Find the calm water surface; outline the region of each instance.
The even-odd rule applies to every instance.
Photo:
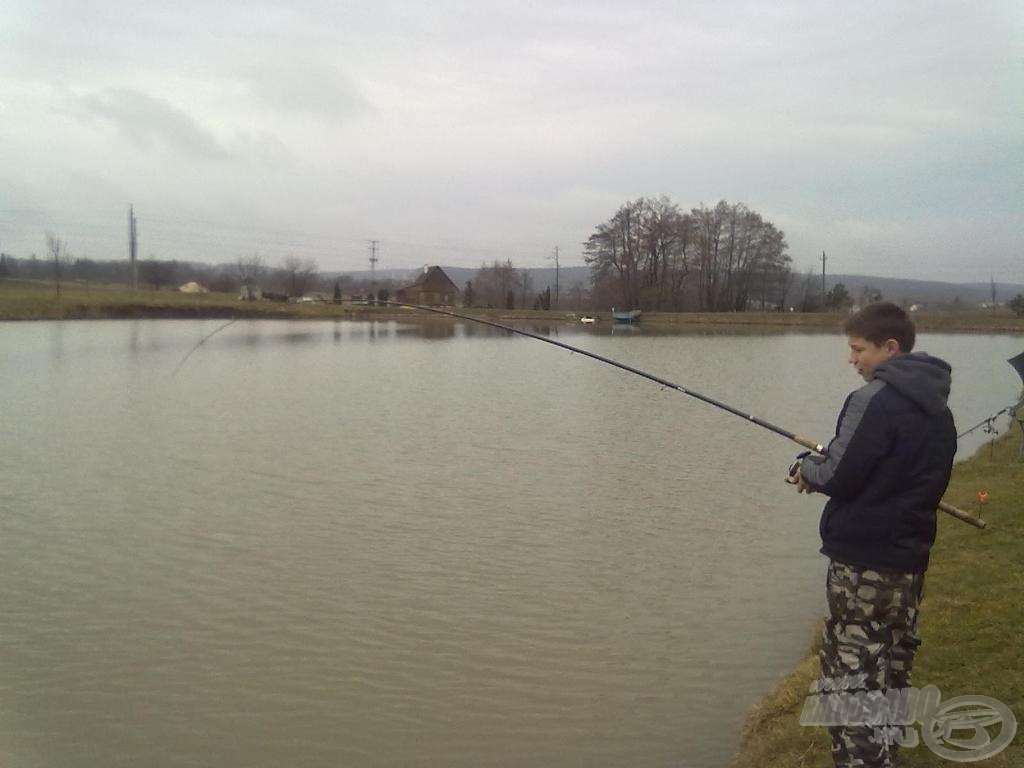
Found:
[[[0,324],[0,477],[0,764],[7,766],[725,766],[744,715],[806,649],[820,604],[823,560],[817,553],[818,499],[797,497],[780,479],[796,448],[764,430],[618,370],[532,341],[459,325],[239,322],[210,339],[172,376],[183,355],[218,323],[210,320]],[[847,392],[858,384],[837,334],[647,336],[556,329],[559,339],[649,370],[823,441]],[[1022,348],[1020,336],[924,335],[919,345],[955,364],[953,410],[962,427],[1013,401],[1020,382],[1004,360]]]

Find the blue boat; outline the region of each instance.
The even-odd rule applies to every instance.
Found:
[[[637,309],[626,311],[618,311],[612,308],[612,317],[613,323],[620,324],[632,324],[638,322],[641,314],[641,310]]]

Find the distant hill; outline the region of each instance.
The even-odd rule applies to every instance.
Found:
[[[966,306],[992,302],[992,283],[959,283],[853,275],[826,275],[826,288],[830,289],[841,282],[853,298],[859,297],[866,286],[877,289],[884,298],[899,302],[923,304],[951,304],[957,301]],[[1018,294],[1024,294],[1024,284],[1002,284],[996,283],[996,301],[1003,304]]]
[[[567,290],[578,284],[589,285],[590,269],[584,266],[560,268],[558,276],[560,290]],[[531,268],[526,270],[530,276],[535,292],[540,292],[549,286],[554,287],[556,270],[552,268]],[[377,280],[395,280],[402,283],[414,281],[422,269],[381,269],[376,271]],[[467,282],[475,278],[478,268],[442,266],[443,270],[461,290]],[[339,276],[349,277],[358,281],[369,280],[371,275],[369,270],[335,273],[324,273],[323,277],[332,278]]]
[[[826,291],[841,282],[854,299],[859,298],[866,287],[877,290],[884,298],[901,303],[929,305],[952,305],[955,301],[964,306],[973,306],[991,302],[991,283],[960,283],[842,274],[826,275]],[[559,272],[560,291],[566,292],[577,284],[589,285],[590,269],[584,266],[560,268]],[[535,292],[540,292],[550,285],[554,289],[555,271],[554,267],[527,269]],[[443,266],[444,271],[460,289],[477,274],[477,268]],[[377,279],[411,282],[420,273],[419,269],[391,270],[376,271]],[[996,302],[1003,303],[1024,292],[1024,284],[1004,284],[996,283]],[[359,280],[368,280],[371,272],[365,271],[334,273]],[[820,284],[820,276],[814,278],[816,289]],[[798,286],[802,276],[797,276],[795,281]]]

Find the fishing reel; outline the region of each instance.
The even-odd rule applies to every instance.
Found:
[[[786,482],[793,485],[797,484],[796,476],[802,465],[803,460],[811,454],[811,451],[804,451],[797,455],[796,460],[790,465]]]

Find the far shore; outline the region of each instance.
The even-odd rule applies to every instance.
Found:
[[[101,285],[76,282],[62,283],[59,295],[53,282],[0,279],[0,321],[103,319],[261,319],[400,320],[406,322],[452,322],[451,318],[410,308],[334,302],[283,303],[265,300],[240,301],[235,294],[213,292],[189,294],[170,289],[158,291],[143,287],[134,292],[124,286]],[[644,312],[639,321],[640,328],[665,331],[707,328],[734,330],[816,329],[826,331],[839,329],[845,313],[755,312]],[[1005,308],[993,310],[974,309],[958,311],[914,313],[915,321],[921,331],[1024,333],[1024,320]],[[593,317],[597,328],[612,326],[611,308],[606,311],[562,309],[543,310],[442,307],[447,310],[502,323],[577,325],[582,317]]]

